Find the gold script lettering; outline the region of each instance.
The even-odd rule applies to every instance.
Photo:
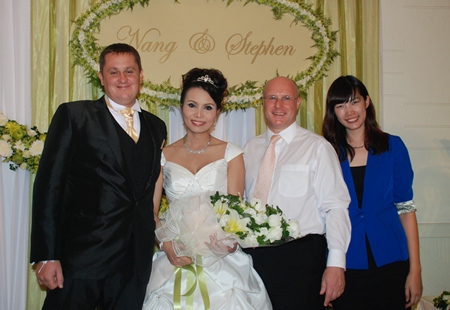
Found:
[[[296,51],[292,45],[280,45],[276,46],[272,43],[274,43],[275,37],[271,38],[267,45],[264,40],[259,44],[254,44],[249,39],[252,34],[251,30],[245,37],[241,34],[234,34],[227,40],[226,44],[225,49],[228,55],[228,60],[232,56],[240,54],[249,55],[253,55],[251,63],[252,64],[256,61],[257,57],[261,55],[269,55],[284,56],[288,55],[292,56]]]
[[[151,28],[146,31],[142,37],[139,36],[140,28],[139,28],[133,32],[133,29],[129,26],[123,26],[118,30],[117,34],[117,38],[122,41],[129,40],[129,44],[135,46],[137,50],[144,52],[151,52],[155,53],[158,52],[165,53],[159,60],[160,63],[165,63],[169,59],[172,54],[177,48],[176,42],[172,41],[167,43],[160,41],[153,41],[146,39],[147,35],[149,35],[153,33],[157,35],[157,37],[161,37],[161,33],[159,29],[155,28]]]

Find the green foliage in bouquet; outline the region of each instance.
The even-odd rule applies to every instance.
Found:
[[[240,244],[247,247],[260,246],[277,245],[299,237],[299,224],[295,221],[289,221],[284,217],[281,209],[277,206],[263,205],[260,200],[254,198],[250,201],[244,201],[241,197],[233,195],[222,195],[217,192],[210,197],[213,208],[215,209],[217,218],[223,230],[229,235],[235,235],[241,240]]]

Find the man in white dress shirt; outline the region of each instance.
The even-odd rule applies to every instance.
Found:
[[[302,238],[280,246],[255,248],[246,250],[253,258],[254,266],[264,281],[273,305],[274,309],[323,309],[343,293],[345,285],[344,273],[345,267],[345,257],[349,242],[351,227],[347,209],[350,199],[342,174],[337,156],[331,145],[322,137],[297,125],[296,120],[301,101],[296,84],[291,79],[284,77],[277,77],[266,83],[264,90],[264,114],[268,129],[265,133],[250,140],[244,148],[244,155],[246,170],[245,192],[248,199],[254,196],[256,183],[261,162],[272,136],[276,133],[282,137],[275,144],[276,158],[272,181],[267,200],[268,205],[280,206],[286,218],[298,220]]]

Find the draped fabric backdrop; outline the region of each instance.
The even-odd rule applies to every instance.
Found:
[[[68,44],[73,27],[72,21],[97,1],[91,0],[70,0],[66,1],[50,0],[2,0],[0,6],[0,24],[2,28],[0,40],[0,79],[0,107],[7,116],[29,126],[36,125],[42,133],[47,130],[50,120],[58,105],[68,101],[101,97],[101,90],[91,86],[88,82],[81,67],[72,65],[73,61]],[[302,101],[298,121],[302,126],[319,133],[323,116],[326,91],[333,80],[341,75],[352,74],[363,80],[368,88],[377,110],[379,101],[379,0],[305,0],[316,8],[321,8],[332,21],[331,30],[339,30],[335,47],[340,54],[324,78],[317,82],[308,91],[308,98]],[[0,309],[25,309],[25,299],[29,310],[40,309],[45,293],[38,285],[28,261],[28,248],[30,200],[30,177],[27,171],[10,172],[7,164],[0,164]],[[213,133],[218,138],[231,141],[242,147],[249,139],[265,130],[262,108],[236,111],[221,116]],[[169,127],[169,143],[183,136],[184,132],[179,111],[152,107],[150,111],[162,118]],[[187,0],[182,5],[189,5]]]
[[[28,249],[30,190],[30,174],[25,170],[14,172],[10,170],[7,164],[0,164],[0,309],[25,309],[26,303],[26,287],[28,264]],[[21,123],[31,124],[31,106],[30,91],[31,87],[30,44],[30,10],[25,8],[30,8],[30,0],[1,0],[0,5],[0,108],[4,114]]]

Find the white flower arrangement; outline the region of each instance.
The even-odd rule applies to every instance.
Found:
[[[160,220],[155,233],[160,242],[172,241],[172,247],[176,255],[190,257],[195,263],[205,266],[210,265],[229,253],[226,247],[233,247],[235,242],[239,243],[241,247],[275,246],[295,239],[300,236],[299,226],[296,221],[289,221],[284,218],[282,211],[278,208],[262,204],[257,198],[247,202],[238,196],[230,195],[222,195],[217,192],[176,199],[169,204],[163,196],[158,216]]]
[[[446,310],[450,309],[450,292],[448,291],[443,291],[441,295],[433,299],[434,307],[437,308],[435,309]]]
[[[243,200],[241,197],[233,195],[220,195],[217,191],[216,194],[211,196],[211,202],[216,214],[218,222],[224,231],[227,237],[234,237],[242,247],[251,247],[275,245],[281,244],[299,237],[300,231],[298,222],[291,220],[287,220],[283,215],[281,208],[262,204],[261,200],[254,198],[248,202]]]
[[[15,121],[8,119],[0,110],[0,156],[4,159],[1,161],[8,163],[11,170],[15,171],[19,168],[25,170],[36,173],[42,153],[46,136],[46,133],[41,133],[35,126],[30,129],[25,125],[20,124]]]
[[[333,46],[336,40],[336,31],[330,31],[329,27],[331,23],[330,19],[326,18],[321,11],[312,9],[312,5],[294,0],[246,0],[245,5],[252,2],[271,7],[275,19],[280,20],[285,13],[291,15],[294,19],[294,23],[300,22],[313,33],[311,37],[314,41],[318,52],[310,57],[311,65],[304,71],[298,73],[291,78],[296,82],[302,97],[306,97],[306,91],[314,82],[323,77],[338,53]],[[103,47],[97,44],[95,35],[99,30],[101,20],[118,14],[124,10],[131,9],[137,4],[144,6],[149,5],[149,0],[102,0],[92,5],[88,10],[75,20],[75,29],[72,34],[71,44],[71,51],[75,58],[75,64],[80,65],[85,69],[91,82],[98,83],[97,73],[99,69],[98,59]],[[223,107],[222,111],[243,110],[253,107],[259,107],[262,103],[263,86],[258,87],[254,81],[248,81],[238,86],[230,87],[230,97]],[[180,89],[171,86],[169,80],[159,85],[154,84],[149,81],[144,82],[141,89],[140,100],[148,106],[156,103],[165,107],[179,106]],[[227,0],[228,6],[237,0]]]

